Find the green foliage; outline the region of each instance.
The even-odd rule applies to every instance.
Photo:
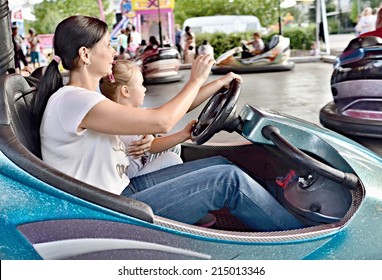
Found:
[[[297,28],[292,28],[284,31],[284,36],[290,38],[291,43],[291,49],[294,49],[307,50],[311,48],[311,44],[315,39],[315,30],[313,33],[313,30],[309,30],[309,28],[295,27]]]
[[[98,4],[98,1],[92,0],[45,0],[38,4],[34,5],[34,14],[36,18],[36,21],[28,22],[28,26],[35,28],[36,32],[42,34],[49,34],[54,33],[56,27],[58,23],[64,19],[69,16],[78,14],[96,17],[100,18],[100,12]],[[105,14],[106,20],[110,27],[112,22],[114,15],[113,13]],[[107,11],[109,4],[109,0],[102,0],[104,10]]]
[[[252,1],[244,0],[235,0],[231,2],[227,0],[175,0],[175,7],[174,11],[175,17],[175,22],[181,24],[188,18],[202,16],[225,15],[254,15],[258,17],[263,26],[268,26],[276,23],[278,17],[277,6],[278,0],[256,0]]]

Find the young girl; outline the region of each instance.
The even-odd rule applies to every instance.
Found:
[[[155,138],[151,135],[121,135],[120,138],[124,143],[129,154],[130,165],[127,170],[128,177],[131,178],[161,169],[172,165],[179,164],[183,162],[180,156],[180,148],[176,145],[184,142],[190,138],[192,128],[196,121],[192,121],[181,131],[171,135]],[[146,89],[143,85],[143,76],[139,67],[134,61],[116,60],[112,70],[113,72],[112,76],[106,76],[101,79],[100,86],[101,92],[110,99],[120,104],[132,107],[140,107],[143,105]],[[146,151],[155,156],[148,157]],[[149,141],[140,141],[145,139]],[[154,154],[158,154],[157,158]]]
[[[33,107],[35,131],[41,142],[42,159],[53,167],[68,175],[111,193],[124,195],[143,202],[150,206],[156,215],[187,223],[193,224],[211,211],[225,207],[242,220],[251,228],[263,231],[299,228],[304,226],[280,204],[274,197],[242,170],[222,157],[215,157],[198,160],[176,165],[129,179],[125,172],[129,162],[124,145],[118,135],[145,135],[161,133],[167,133],[189,110],[200,104],[208,96],[212,95],[216,87],[220,88],[222,83],[228,83],[238,76],[228,75],[202,88],[215,61],[208,55],[198,56],[193,63],[189,80],[175,97],[158,108],[148,109],[129,107],[114,102],[97,91],[101,77],[112,74],[113,63],[116,52],[110,44],[110,37],[106,23],[96,18],[76,15],[68,18],[59,23],[54,34],[54,58],[48,66],[36,92]],[[69,72],[69,82],[64,87],[58,66],[60,62]]]

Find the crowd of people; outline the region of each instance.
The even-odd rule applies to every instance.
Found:
[[[124,57],[128,59],[136,56],[138,48],[140,47],[142,43],[142,39],[141,34],[137,31],[135,26],[134,25],[128,24],[128,25],[120,30],[120,34],[117,37],[117,50],[122,58],[123,57]]]
[[[38,36],[36,32],[33,28],[30,28],[28,32],[29,34],[27,38],[25,38],[21,35],[17,26],[12,24],[12,40],[14,48],[14,62],[17,73],[22,70],[30,72],[37,68],[41,66],[42,58],[40,42]]]
[[[213,58],[214,54],[214,50],[207,40],[204,40],[202,44],[198,46],[196,46],[195,34],[188,25],[183,32],[179,24],[175,24],[174,28],[174,44],[168,34],[164,34],[160,43],[156,36],[152,35],[147,40],[142,38],[140,34],[135,30],[135,26],[129,24],[126,28],[122,28],[119,35],[117,37],[118,44],[117,49],[118,53],[118,58],[133,58],[138,56],[146,50],[156,49],[162,45],[164,47],[172,47],[176,48],[181,56],[182,63],[191,64],[197,55],[202,54],[210,54]]]
[[[375,27],[374,29],[367,32],[363,33],[359,35],[360,37],[371,36],[376,36],[382,38],[382,9],[379,9],[377,15],[375,22]]]
[[[116,38],[117,59],[134,59],[147,50],[155,49],[161,46],[166,47],[173,47],[177,49],[180,54],[182,62],[190,65],[198,54],[209,54],[214,58],[214,50],[207,40],[204,40],[202,44],[196,47],[195,34],[188,25],[183,32],[179,24],[175,24],[175,33],[174,44],[166,33],[160,43],[156,36],[152,35],[147,39],[143,38],[134,25],[128,23],[125,27],[121,28]],[[12,29],[12,39],[14,47],[14,60],[16,71],[19,72],[25,68],[29,73],[50,61],[52,54],[48,54],[47,57],[44,56],[38,34],[33,28],[29,28],[27,39],[22,36],[17,26],[13,24]]]

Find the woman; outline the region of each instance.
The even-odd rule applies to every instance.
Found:
[[[231,74],[203,87],[199,95],[198,93],[209,74],[214,61],[209,55],[197,57],[193,64],[190,74],[190,79],[175,97],[160,107],[154,109],[130,108],[112,101],[97,91],[99,81],[103,76],[112,74],[113,57],[117,54],[110,44],[110,38],[107,25],[102,21],[95,18],[80,16],[72,16],[62,21],[56,28],[54,39],[55,56],[47,68],[36,95],[33,106],[34,122],[40,135],[42,159],[57,169],[71,176],[109,192],[124,195],[144,202],[149,205],[157,215],[192,224],[206,215],[210,211],[225,207],[255,230],[279,230],[303,227],[303,225],[285,209],[260,185],[240,169],[224,158],[217,157],[194,161],[173,166],[130,179],[126,175],[126,169],[129,165],[126,148],[117,135],[143,135],[168,132],[183,116],[190,109],[195,107],[212,94],[215,88],[227,83],[238,76]],[[69,83],[64,87],[58,68],[58,61],[62,61],[63,67],[69,71]]]

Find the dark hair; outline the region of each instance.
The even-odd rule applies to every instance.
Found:
[[[78,67],[78,61],[79,59],[78,52],[81,47],[91,48],[102,39],[108,29],[108,27],[106,23],[96,18],[78,15],[66,18],[57,25],[54,35],[53,42],[54,52],[60,59],[65,70],[72,70]],[[40,134],[39,132],[42,119],[48,100],[57,90],[63,86],[63,79],[59,70],[57,61],[54,58],[47,67],[32,102],[32,118],[35,141],[38,147],[40,147]]]
[[[150,44],[154,45],[159,46],[159,44],[155,36],[150,36],[149,39]]]

